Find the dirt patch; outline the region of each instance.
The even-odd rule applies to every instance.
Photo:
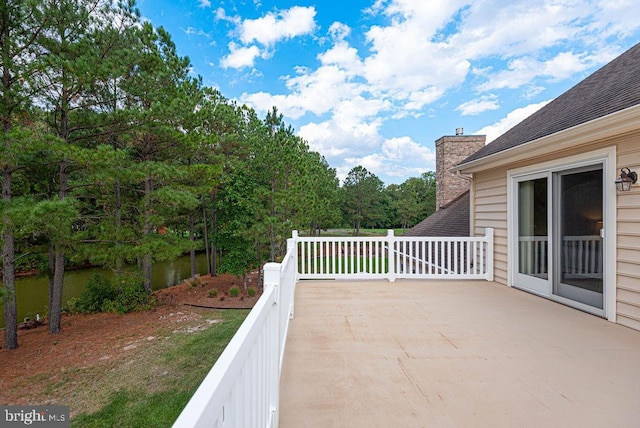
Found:
[[[250,298],[240,279],[230,275],[203,276],[176,286],[154,292],[157,304],[150,310],[122,315],[112,314],[68,315],[62,316],[62,333],[50,336],[47,325],[29,330],[19,330],[19,348],[15,350],[0,349],[0,404],[34,405],[71,404],[69,400],[81,399],[78,395],[79,390],[91,388],[91,372],[97,368],[96,377],[106,368],[127,365],[134,367],[160,342],[173,333],[189,333],[205,329],[219,322],[212,308],[247,309],[252,308],[262,292],[262,287],[258,283],[258,276],[256,272],[249,280],[247,290],[252,287],[257,293]],[[241,294],[237,297],[231,297],[228,290],[233,287],[240,288]],[[83,373],[82,380],[76,381],[78,371]]]

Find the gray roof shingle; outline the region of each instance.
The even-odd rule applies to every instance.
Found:
[[[423,236],[446,237],[466,237],[470,236],[469,232],[470,214],[470,192],[466,191],[448,204],[441,208],[430,216],[405,232],[403,236]]]
[[[459,165],[465,164],[558,132],[625,109],[640,104],[640,42],[616,58],[539,110],[463,161]]]

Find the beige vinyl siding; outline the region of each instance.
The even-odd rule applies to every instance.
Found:
[[[473,222],[472,226],[476,236],[481,236],[485,234],[485,228],[490,227],[494,229],[494,280],[499,283],[507,285],[507,190],[506,171],[499,171],[478,174],[475,181],[473,200],[475,205]]]
[[[616,274],[617,292],[616,301],[617,322],[632,328],[640,330],[640,181],[628,192],[617,192],[617,252]],[[618,169],[625,167],[640,173],[640,135],[633,134],[622,137],[617,146],[617,159]]]
[[[474,181],[472,229],[476,236],[484,234],[484,228],[493,226],[495,235],[495,281],[507,285],[507,170],[528,165],[535,165],[549,160],[560,159],[565,156],[604,148],[616,145],[617,171],[626,166],[640,175],[640,132],[634,132],[621,136],[587,144],[570,152],[552,153],[524,162],[519,162],[502,167],[475,173]],[[617,322],[628,327],[640,330],[640,180],[629,192],[618,192],[616,210],[617,223],[616,276],[616,304]]]

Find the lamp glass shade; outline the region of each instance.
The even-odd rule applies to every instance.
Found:
[[[628,191],[631,189],[631,185],[634,181],[626,176],[618,178],[615,182],[618,191]]]

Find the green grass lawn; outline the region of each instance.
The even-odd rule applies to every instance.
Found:
[[[154,343],[133,361],[119,365],[105,373],[90,373],[97,383],[106,382],[104,389],[114,391],[107,397],[106,404],[96,411],[89,414],[81,414],[71,419],[71,427],[170,427],[178,416],[248,314],[249,310],[227,310],[212,312],[211,316],[218,319],[222,318],[222,322],[214,324],[204,330],[192,332],[167,332],[167,337]]]
[[[306,273],[318,273],[322,272],[326,274],[338,273],[358,273],[362,272],[377,273],[388,273],[388,259],[384,257],[371,258],[367,257],[359,257],[354,259],[352,268],[352,257],[347,255],[341,258],[339,263],[336,262],[335,271],[332,258],[322,257],[312,259],[311,266],[306,268]],[[306,266],[307,260],[298,259],[300,269],[304,261]],[[317,264],[318,262],[322,265],[322,271]],[[327,270],[327,259],[329,266]],[[378,269],[376,270],[376,265]]]

